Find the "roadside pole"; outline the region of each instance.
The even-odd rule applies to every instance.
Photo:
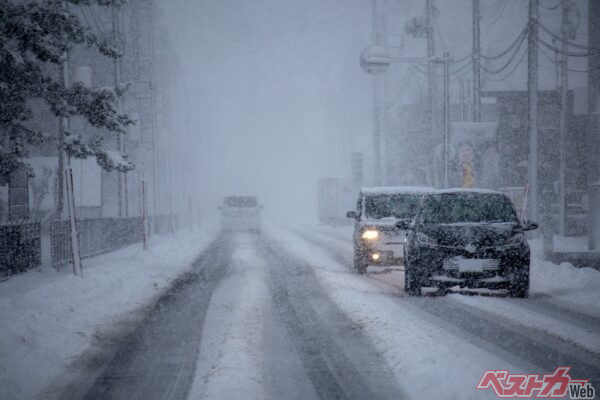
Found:
[[[562,52],[560,64],[560,75],[561,79],[560,88],[560,141],[559,194],[559,235],[564,236],[566,231],[565,227],[566,223],[566,190],[565,186],[566,164],[566,135],[567,126],[566,122],[567,116],[568,75],[568,48],[567,41],[569,40],[568,33],[568,12],[569,0],[562,0],[561,47]]]
[[[444,56],[444,125],[443,124],[444,132],[444,180],[445,188],[449,188],[449,136],[450,118],[449,111],[450,106],[449,93],[449,68],[450,60],[449,53],[445,51]]]
[[[70,166],[66,166],[64,169],[64,181],[66,182],[67,202],[68,208],[70,229],[71,245],[73,264],[73,274],[83,276],[81,257],[77,227],[76,219],[75,206],[74,191],[72,170]]]
[[[527,81],[529,110],[528,109],[529,147],[528,168],[529,194],[528,218],[532,220],[537,220],[539,216],[538,212],[538,123],[538,24],[539,13],[538,6],[538,0],[529,0],[528,51],[528,77]]]
[[[148,250],[149,240],[149,234],[148,213],[147,190],[145,178],[142,178],[141,184],[142,206],[143,233],[143,246],[144,250]]]
[[[480,56],[481,58],[480,49],[480,0],[473,0],[472,10],[473,24],[473,46],[472,53],[473,75],[473,121],[477,122],[481,122],[481,71]]]

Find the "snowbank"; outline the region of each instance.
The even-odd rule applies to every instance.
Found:
[[[95,332],[125,317],[126,313],[137,309],[162,292],[174,279],[188,268],[213,235],[206,231],[191,234],[187,233],[169,237],[154,236],[151,240],[149,252],[144,252],[140,244],[133,245],[118,251],[83,261],[84,278],[72,275],[68,268],[58,273],[51,268],[40,273],[33,271],[0,284],[0,399],[32,399],[47,385],[61,375],[66,365],[89,348]]]

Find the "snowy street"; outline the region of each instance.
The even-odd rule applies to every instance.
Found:
[[[462,399],[535,398],[600,399],[600,0],[178,0],[0,0],[0,400],[211,400]]]
[[[42,393],[43,398],[187,399],[207,399],[406,398],[495,398],[493,391],[474,389],[485,370],[492,369],[527,374],[549,374],[558,366],[572,366],[571,377],[590,379],[595,388],[600,382],[600,306],[597,287],[600,283],[600,272],[588,269],[576,269],[566,264],[559,266],[535,260],[532,264],[532,287],[530,299],[511,299],[492,293],[480,297],[458,292],[443,296],[406,297],[403,291],[403,267],[370,267],[364,277],[351,272],[352,244],[349,229],[290,224],[285,226],[270,226],[262,235],[243,232],[219,235],[193,263],[192,268],[183,272],[133,326],[112,333],[112,340],[99,341],[77,358],[70,370]]]

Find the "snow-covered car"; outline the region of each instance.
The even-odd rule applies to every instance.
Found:
[[[405,266],[405,290],[408,295],[420,295],[422,287],[432,286],[439,288],[443,291],[455,286],[473,288],[506,289],[511,297],[528,297],[529,287],[530,250],[524,232],[538,228],[537,223],[529,221],[521,223],[509,198],[500,192],[480,189],[446,189],[424,196],[413,220],[402,220],[397,222],[397,228],[409,230],[404,250]]]
[[[354,249],[354,271],[361,274],[365,273],[368,265],[384,266],[402,263],[404,241],[406,236],[406,231],[397,227],[396,222],[400,219],[412,218],[423,195],[430,193],[435,189],[424,187],[371,187],[361,189],[359,193],[356,210],[347,212],[347,217],[355,219],[355,225],[353,237]]]
[[[256,197],[252,196],[226,196],[223,201],[223,205],[218,207],[221,212],[221,225],[222,231],[245,231],[260,232],[261,228],[261,214],[262,206],[258,205],[258,201]]]

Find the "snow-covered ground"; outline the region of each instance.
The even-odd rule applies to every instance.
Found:
[[[204,322],[204,328],[198,362],[198,367],[191,391],[190,399],[202,398],[215,399],[265,399],[265,392],[263,387],[262,348],[262,338],[265,306],[268,302],[269,290],[267,282],[267,267],[263,259],[258,256],[257,250],[253,247],[249,235],[236,236],[228,275],[212,295],[209,309]]]
[[[60,272],[50,268],[41,272],[33,271],[12,278],[0,284],[0,399],[32,399],[47,385],[64,373],[66,366],[90,347],[95,334],[126,318],[127,314],[146,305],[163,292],[175,278],[188,269],[193,261],[214,236],[214,232],[203,230],[190,233],[186,230],[169,237],[155,236],[151,238],[149,251],[145,252],[139,244],[83,261],[84,273],[83,279],[71,274],[68,268]]]
[[[199,310],[195,302],[204,304],[205,316],[199,317],[197,329],[183,328],[177,318],[154,321],[159,329],[148,346],[159,346],[164,354],[176,353],[178,343],[160,344],[161,329],[173,329],[200,342],[195,370],[189,368],[189,399],[317,398],[340,385],[349,390],[344,379],[365,379],[355,374],[356,366],[364,375],[374,368],[410,398],[478,399],[496,398],[492,390],[474,390],[485,369],[496,369],[519,373],[543,373],[555,368],[554,359],[530,353],[526,347],[538,345],[552,357],[566,350],[567,360],[578,363],[579,370],[600,376],[596,361],[600,352],[600,271],[575,268],[568,264],[556,265],[533,258],[530,299],[513,299],[500,296],[469,296],[457,293],[441,297],[410,298],[403,294],[403,267],[370,268],[365,276],[350,272],[352,227],[327,228],[313,224],[292,224],[285,226],[267,225],[262,235],[246,233],[222,236],[214,253],[223,256],[221,261],[203,255],[200,262],[203,269],[223,272],[211,285],[189,286],[164,314],[169,316],[181,308],[180,317],[188,320],[189,311],[176,304],[185,304],[192,310]],[[31,272],[0,284],[0,398],[33,398],[92,346],[95,335],[139,313],[134,312],[151,303],[175,278],[185,272],[215,234],[205,231],[165,238],[154,237],[149,253],[136,246],[85,261],[85,278],[74,277],[67,271]],[[118,387],[119,373],[132,374],[165,369],[158,359],[145,356],[143,345],[138,360],[151,362],[139,370],[107,371]],[[315,380],[314,370],[330,374],[340,381],[331,385]],[[371,378],[361,384],[376,386]],[[377,353],[377,361],[366,354]],[[170,384],[168,372],[162,378]]]
[[[292,233],[287,229],[272,228],[271,234],[279,238],[288,250],[314,265],[318,277],[341,309],[347,313],[353,321],[365,330],[393,370],[398,381],[402,383],[412,397],[433,398],[469,398],[496,397],[490,392],[472,390],[484,371],[490,369],[506,369],[514,373],[538,373],[538,368],[511,354],[505,354],[499,349],[489,352],[486,346],[477,345],[478,340],[461,331],[457,333],[426,313],[418,306],[421,299],[406,298],[403,294],[403,273],[401,268],[387,268],[387,273],[377,273],[383,268],[370,268],[367,276],[357,276],[348,270],[352,258],[351,227],[328,228],[306,225]],[[592,318],[600,316],[600,272],[589,268],[578,269],[569,264],[556,265],[534,258],[532,262],[531,299],[511,299],[503,297],[473,296],[453,294],[437,299],[447,304],[467,305],[474,310],[480,310],[487,318],[497,316],[532,330],[542,332],[549,337],[556,337],[600,355],[600,332],[596,320],[588,324],[577,319],[577,315]],[[324,242],[322,249],[315,248],[314,239]],[[335,255],[345,256],[345,262]]]

